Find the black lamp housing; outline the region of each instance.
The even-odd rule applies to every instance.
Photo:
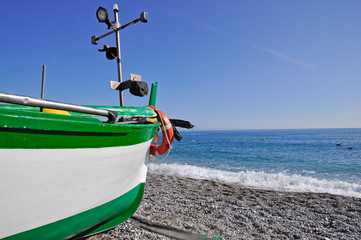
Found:
[[[103,22],[107,24],[108,25],[108,29],[112,27],[113,26],[112,22],[109,18],[109,14],[107,10],[104,8],[100,6],[96,12],[96,16],[99,22]]]
[[[147,12],[142,12],[140,16],[140,21],[144,23],[147,23],[148,21],[148,16]]]

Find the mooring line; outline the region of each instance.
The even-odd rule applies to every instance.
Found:
[[[153,232],[169,237],[179,240],[201,240],[214,239],[209,237],[208,237],[190,232],[171,226],[159,223],[155,223],[136,215],[134,215],[130,218],[133,220],[137,223],[143,228],[149,231]]]

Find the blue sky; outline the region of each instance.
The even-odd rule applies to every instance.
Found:
[[[35,0],[31,1],[3,1],[0,19],[1,33],[0,42],[2,47],[0,65],[1,92],[40,97],[42,64],[47,65],[45,99],[80,104],[107,105],[119,105],[118,93],[110,89],[109,80],[117,81],[116,62],[107,60],[97,49],[103,47],[90,44],[91,35],[100,35],[107,32],[106,25],[97,22],[95,12],[100,5],[108,9],[112,16],[113,3],[119,4],[121,25],[138,18],[142,11],[149,12],[148,24],[139,23],[121,31],[121,41],[123,80],[129,79],[129,73],[140,74],[149,85],[157,81],[159,85],[158,90],[157,106],[171,118],[180,118],[190,120],[198,130],[219,129],[271,129],[361,127],[361,0],[306,0],[302,1],[262,0],[215,0],[181,1],[151,0],[129,1],[95,1],[88,0],[50,1]],[[146,105],[149,98],[138,98],[125,92],[125,105]],[[104,44],[115,46],[115,35],[103,39]]]

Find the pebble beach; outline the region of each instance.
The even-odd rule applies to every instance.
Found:
[[[173,227],[202,236],[207,236],[211,239],[221,238],[225,240],[244,239],[361,239],[361,198],[350,197],[325,193],[291,192],[282,192],[248,188],[237,185],[226,184],[219,182],[148,173],[143,201],[132,218],[112,229],[86,238],[86,240],[125,239],[173,239],[157,233],[149,231],[142,227],[137,218],[145,219],[148,221]]]

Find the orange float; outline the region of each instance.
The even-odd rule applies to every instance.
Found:
[[[160,145],[151,144],[150,149],[150,154],[153,155],[161,155],[165,153],[170,150],[172,146],[171,145],[173,141],[174,137],[174,133],[172,125],[168,117],[163,112],[152,106],[147,106],[149,107],[155,111],[157,115],[157,119],[161,124],[162,137],[162,141]]]

